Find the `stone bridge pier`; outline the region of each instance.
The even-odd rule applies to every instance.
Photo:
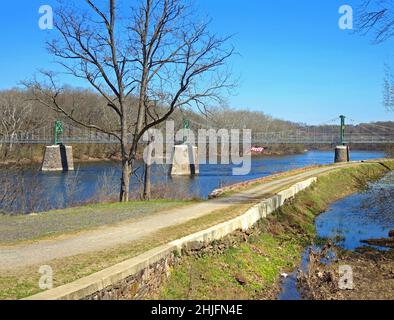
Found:
[[[66,146],[63,144],[59,144],[57,145],[47,146],[46,148],[44,157],[41,169],[41,171],[48,172],[53,172],[60,171],[65,172],[74,170],[73,151],[72,146]]]
[[[197,147],[189,144],[184,144],[182,145],[178,145],[174,147],[174,151],[172,157],[171,165],[170,170],[170,176],[191,176],[199,174],[198,149]]]
[[[335,149],[335,163],[339,163],[348,162],[350,161],[350,147],[346,145],[342,145],[344,146],[337,146]]]

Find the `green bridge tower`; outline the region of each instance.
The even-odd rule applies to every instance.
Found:
[[[340,136],[340,141],[341,145],[345,145],[346,144],[345,141],[345,121],[346,117],[343,115],[340,116],[341,121]]]
[[[346,118],[343,114],[340,117],[341,122],[340,129],[340,145],[335,148],[335,163],[342,162],[349,162],[350,160],[350,149],[348,145],[346,144],[345,135],[345,122]]]
[[[54,145],[58,145],[59,143],[59,135],[63,133],[64,133],[64,129],[62,124],[61,121],[57,120],[55,123],[54,132]]]

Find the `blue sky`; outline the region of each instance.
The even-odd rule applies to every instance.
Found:
[[[275,117],[307,123],[319,124],[343,114],[358,122],[385,120],[394,120],[394,114],[385,111],[382,101],[383,66],[385,62],[392,63],[394,58],[393,42],[380,45],[371,45],[371,38],[356,35],[349,31],[340,30],[338,26],[339,15],[338,10],[343,3],[355,6],[359,1],[331,0],[251,0],[247,1],[235,0],[200,0],[196,3],[202,14],[206,14],[212,18],[211,30],[220,35],[234,34],[232,41],[239,55],[233,58],[231,62],[234,74],[240,77],[240,84],[235,95],[228,98],[230,105],[237,108],[245,108],[262,111]],[[52,4],[53,0],[16,0],[2,3],[0,25],[2,44],[0,52],[0,89],[16,86],[19,81],[31,77],[37,69],[44,68],[48,69],[55,68],[51,63],[54,59],[45,52],[44,43],[50,31],[41,31],[37,25],[39,16],[38,9],[41,5]]]

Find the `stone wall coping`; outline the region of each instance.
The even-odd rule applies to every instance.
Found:
[[[46,291],[40,293],[24,299],[22,300],[79,300],[104,289],[132,275],[136,274],[151,265],[165,258],[176,250],[176,247],[171,245],[162,245],[164,246],[157,247],[138,256],[125,261],[88,276],[82,278],[68,284]]]

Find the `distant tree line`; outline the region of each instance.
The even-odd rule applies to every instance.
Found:
[[[209,108],[203,113],[189,109],[176,109],[167,120],[175,121],[176,131],[182,128],[184,119],[190,120],[190,129],[195,130],[202,128],[249,129],[255,132],[278,132],[295,129],[300,126],[293,122],[277,119],[259,111],[239,110],[225,106]],[[34,93],[25,89],[0,90],[0,136],[8,138],[21,133],[31,132],[44,126],[53,124],[57,120],[61,120],[64,124],[79,126],[62,113],[48,108],[35,99]],[[59,94],[58,98],[65,107],[66,112],[70,112],[76,117],[83,119],[86,123],[97,125],[107,131],[111,131],[117,129],[118,123],[114,113],[106,108],[107,101],[101,96],[88,89],[79,89],[67,87]],[[133,108],[137,109],[138,100],[130,97],[129,105]],[[155,112],[162,112],[159,105]],[[133,131],[133,124],[130,124],[130,131]]]
[[[260,111],[253,111],[245,109],[236,109],[226,106],[208,108],[205,114],[189,109],[179,109],[174,111],[168,119],[175,122],[175,130],[182,129],[184,119],[190,120],[190,128],[194,130],[210,128],[221,129],[250,129],[254,132],[263,133],[274,133],[299,130],[313,132],[321,132],[334,135],[338,134],[338,126],[339,122],[328,125],[307,125],[275,118]],[[8,138],[21,133],[30,132],[48,125],[52,125],[57,120],[61,120],[64,124],[77,125],[62,113],[46,107],[34,99],[34,94],[25,89],[0,90],[0,136]],[[67,112],[72,112],[74,116],[83,119],[89,124],[96,124],[108,131],[114,130],[118,125],[116,117],[105,107],[107,102],[104,98],[88,89],[79,89],[68,87],[57,97],[65,107]],[[394,122],[363,123],[355,125],[349,122],[346,129],[347,135],[356,134],[372,134],[381,135],[392,133],[394,129]],[[15,147],[9,144],[8,148],[3,146],[3,154],[11,151]],[[129,105],[137,109],[137,100],[130,99]],[[157,112],[160,112],[160,107],[157,107]],[[134,126],[131,125],[131,132]],[[164,124],[160,125],[164,128]]]

